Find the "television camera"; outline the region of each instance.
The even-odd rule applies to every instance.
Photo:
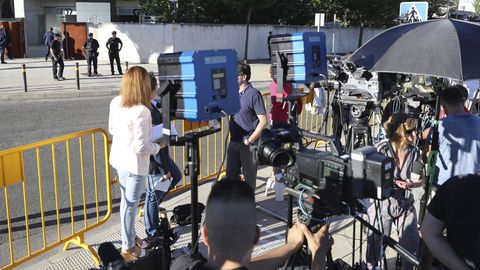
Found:
[[[298,117],[296,108],[299,98],[303,95],[295,92],[285,98],[289,105],[288,126],[264,131],[259,143],[255,150],[255,157],[261,165],[267,165],[283,168],[286,191],[290,195],[288,227],[292,225],[293,202],[296,197],[299,209],[297,213],[298,220],[308,225],[311,229],[325,222],[325,218],[335,215],[341,215],[345,214],[353,216],[372,231],[377,234],[383,234],[358,215],[365,210],[362,199],[375,199],[382,200],[389,197],[393,188],[393,179],[394,166],[393,159],[377,152],[376,148],[372,146],[366,146],[354,149],[346,155],[337,138],[323,135],[303,130],[298,127]],[[310,83],[328,78],[326,55],[318,54],[310,52],[325,52],[326,46],[323,33],[294,33],[290,39],[288,35],[272,36],[272,64],[274,68],[274,79],[278,86],[277,99],[279,98],[284,82],[301,83]],[[368,125],[364,119],[368,118],[376,100],[372,98],[362,99],[356,96],[342,96],[343,102],[351,106],[351,115],[361,123]],[[309,140],[319,140],[328,141],[330,148],[330,152],[307,148],[303,143],[304,139]],[[417,265],[416,258],[407,252],[392,239],[384,235],[385,243]],[[305,66],[302,70],[294,66],[291,55],[294,47],[296,53],[304,56],[297,56]],[[349,77],[337,72],[335,78],[345,80]],[[367,73],[362,72],[367,80]],[[318,34],[320,38],[313,38]]]
[[[284,178],[288,193],[298,198],[301,206],[299,213],[299,220],[309,225],[312,220],[319,220],[332,215],[352,214],[363,211],[362,205],[358,203],[358,199],[372,198],[382,200],[389,197],[393,186],[392,180],[394,165],[392,159],[379,153],[372,145],[356,149],[349,155],[342,153],[337,142],[329,137],[312,133],[294,127],[292,128],[282,128],[269,130],[263,133],[257,151],[259,164],[286,168]],[[302,137],[327,140],[330,144],[331,152],[305,148],[300,141]]]

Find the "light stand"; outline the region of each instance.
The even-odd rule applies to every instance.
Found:
[[[220,131],[222,127],[214,128],[210,128],[199,132],[193,131],[186,134],[182,137],[175,136],[170,133],[171,127],[170,123],[171,119],[171,113],[173,97],[180,87],[179,83],[169,82],[169,85],[159,94],[162,98],[162,113],[164,128],[163,140],[167,145],[181,146],[185,146],[187,151],[187,166],[184,172],[186,176],[189,176],[191,187],[191,225],[192,253],[197,256],[198,252],[198,238],[199,224],[198,219],[199,215],[198,210],[198,179],[200,167],[199,160],[199,142],[200,138],[205,137]]]

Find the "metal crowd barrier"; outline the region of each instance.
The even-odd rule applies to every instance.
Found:
[[[94,249],[84,242],[84,234],[107,221],[112,212],[110,174],[110,170],[108,162],[108,137],[104,129],[91,129],[30,144],[0,151],[0,187],[3,191],[0,200],[5,202],[0,208],[0,225],[6,225],[6,229],[2,229],[0,234],[8,235],[8,253],[3,247],[0,269],[10,269],[28,260],[63,244],[65,251],[72,242],[89,252],[98,265],[99,259]]]
[[[224,171],[225,165],[221,168],[221,165],[226,148],[226,139],[228,142],[228,121],[226,118],[222,118],[221,123],[221,131],[206,137],[201,138],[199,145],[200,164],[198,181],[201,183],[216,177],[219,171]],[[191,122],[183,120],[176,120],[174,124],[177,128],[180,136],[192,130],[199,131],[208,127],[208,122]],[[187,157],[186,149],[183,145],[182,147],[170,147],[170,154],[177,165],[182,171],[187,166],[186,155]],[[173,193],[185,190],[190,187],[190,183],[188,182],[187,177],[183,174],[182,181],[171,192]]]

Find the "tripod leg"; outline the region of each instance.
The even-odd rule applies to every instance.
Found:
[[[332,254],[332,248],[330,247],[327,254],[327,269],[335,269],[335,267]]]

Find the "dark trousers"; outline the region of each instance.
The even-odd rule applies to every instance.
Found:
[[[97,54],[96,52],[94,53],[87,53],[87,58],[88,70],[88,74],[91,75],[91,68],[93,62],[93,66],[94,74],[97,74]]]
[[[396,227],[400,245],[409,252],[416,256],[418,252],[418,248],[420,243],[420,238],[417,226],[417,221],[416,210],[414,206],[414,199],[412,193],[406,199],[404,190],[394,189],[390,198],[381,201],[381,209],[378,216],[374,204],[368,208],[368,214],[371,224],[378,227],[379,221],[382,220],[383,231],[385,235],[390,236],[393,224]],[[367,253],[366,258],[367,264],[374,268],[378,263],[380,259],[380,249],[385,249],[385,245],[381,246],[382,241],[380,236],[371,232],[367,238]],[[410,270],[415,267],[409,262],[402,258],[402,270]],[[374,222],[376,218],[378,222]]]
[[[0,62],[4,62],[4,56],[5,48],[1,46],[0,47]]]
[[[169,156],[168,165],[171,175],[173,179],[167,192],[159,190],[155,190],[155,186],[158,182],[162,180],[164,174],[150,175],[147,176],[147,187],[144,208],[144,219],[145,229],[147,236],[153,236],[158,235],[159,232],[157,231],[159,223],[159,206],[163,199],[170,190],[174,188],[181,179],[182,178],[182,174],[178,167],[173,160]]]
[[[52,67],[53,75],[54,79],[59,77],[63,77],[64,64],[63,59],[61,56],[58,56],[56,62],[52,56]],[[58,74],[57,71],[57,66],[58,64],[60,68],[58,70]]]
[[[109,57],[111,69],[112,75],[114,72],[114,60],[115,60],[117,65],[117,69],[119,73],[122,73],[122,70],[120,62],[119,52],[117,51],[113,51],[109,52]]]
[[[50,54],[50,45],[45,45],[46,49],[45,56],[45,60],[48,60],[48,58]]]
[[[254,191],[256,187],[257,163],[253,159],[253,153],[250,149],[250,146],[245,145],[243,142],[234,141],[230,141],[230,142],[227,148],[227,157],[226,174],[227,178],[232,180],[239,179],[240,174],[243,173],[244,179]]]

